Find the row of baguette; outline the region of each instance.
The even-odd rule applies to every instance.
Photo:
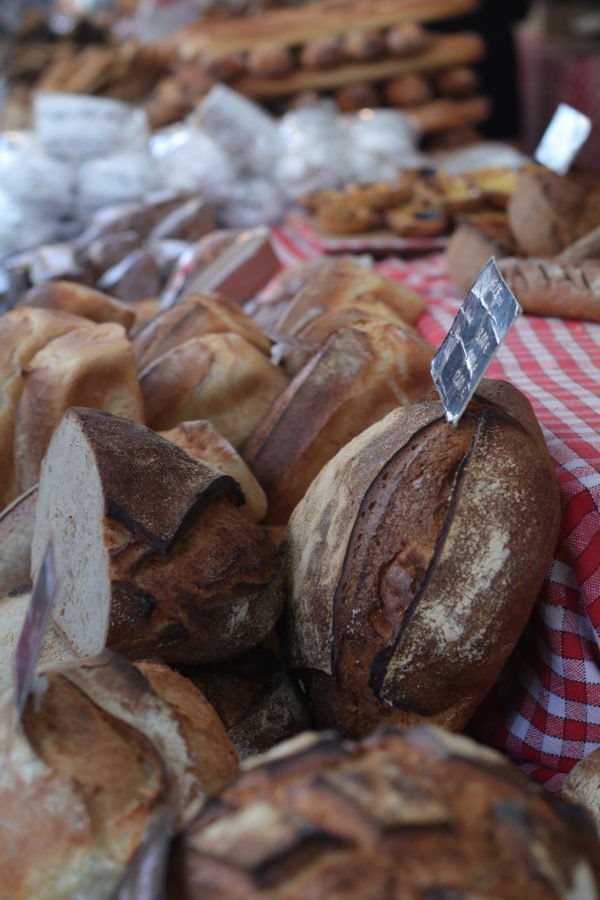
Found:
[[[559,861],[535,897],[594,896],[594,839],[587,824],[575,835],[564,810],[538,795],[493,754],[429,731],[415,761],[432,779],[427,789],[402,757],[413,739],[395,730],[357,745],[307,737],[250,766],[221,804],[209,801],[195,819],[205,793],[217,793],[236,770],[232,741],[244,757],[312,724],[360,739],[377,726],[410,726],[424,720],[461,731],[497,677],[525,625],[552,554],[559,521],[558,489],[539,426],[527,400],[508,384],[486,381],[457,429],[447,428],[440,403],[428,397],[431,350],[410,327],[424,307],[413,293],[343,259],[311,266],[289,276],[249,316],[215,298],[191,298],[160,314],[132,335],[131,359],[140,366],[139,382],[175,354],[179,393],[160,407],[175,418],[159,425],[144,407],[147,424],[176,431],[164,437],[105,404],[115,387],[90,399],[90,377],[98,388],[97,367],[79,370],[73,356],[58,352],[54,378],[43,377],[45,396],[67,398],[50,428],[37,489],[2,516],[2,553],[12,542],[36,578],[50,536],[62,575],[42,663],[52,664],[39,712],[31,698],[21,732],[12,735],[12,699],[5,695],[4,715],[11,751],[3,789],[3,808],[22,809],[0,846],[11,898],[107,897],[165,799],[175,808],[177,830],[187,827],[173,862],[174,896],[195,897],[323,896],[344,892],[355,860],[356,897],[372,896],[395,880],[394,896],[423,896],[440,886],[473,891],[484,877],[493,891],[503,873],[495,850],[511,840],[530,843],[517,824],[527,816],[546,855]],[[67,284],[32,295],[45,309],[23,305],[5,317],[10,323],[73,315],[73,303],[97,317],[122,313],[123,305]],[[4,684],[10,677],[10,648],[25,613],[27,594],[18,592],[0,601]],[[29,368],[7,349],[4,357],[12,406],[10,435],[18,433]],[[491,788],[482,774],[457,764],[449,796],[436,787],[453,760],[481,756],[499,771]],[[540,859],[525,856],[504,896],[518,898],[538,884]],[[476,783],[477,815],[461,818],[455,799],[468,784]],[[496,834],[494,849],[471,850],[473,836],[487,821]],[[282,386],[262,408],[262,392],[274,369]],[[302,684],[300,694],[272,652],[280,650]],[[194,686],[164,664],[178,667],[206,693],[230,735]],[[418,858],[422,851],[428,863],[399,870],[397,854]],[[123,325],[88,322],[81,330],[116,328],[126,344]],[[237,338],[235,352],[215,351],[220,338]],[[276,338],[277,367],[267,356],[271,343],[260,327]],[[417,853],[410,824],[419,821],[422,846]],[[498,817],[497,806],[505,798],[514,818]],[[223,434],[240,448],[253,478]],[[157,378],[150,401],[169,383]],[[288,526],[280,552],[273,541]],[[129,378],[115,392],[131,395]],[[450,849],[461,863],[448,869]],[[104,373],[118,369],[112,356]]]

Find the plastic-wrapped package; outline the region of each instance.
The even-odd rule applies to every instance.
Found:
[[[425,164],[426,160],[417,150],[417,142],[420,136],[417,124],[408,115],[392,110],[376,109],[378,110],[362,110],[358,114],[340,117],[339,126],[344,134],[344,144],[348,149],[350,180],[360,183],[366,183],[380,181],[392,181],[397,176],[399,169],[414,168]]]
[[[114,153],[120,149],[141,149],[147,146],[148,136],[148,125],[145,113],[124,103],[111,99],[80,95],[39,91],[34,98],[34,129],[38,140],[51,155],[68,160],[83,160]]]
[[[73,173],[71,167],[62,161],[49,156],[33,135],[25,132],[11,132],[0,135],[0,189],[16,200],[32,206],[54,210],[56,215],[63,213],[71,208],[73,201]]]
[[[193,125],[188,123],[182,126],[176,126],[160,132],[151,139],[150,146],[163,185],[179,191],[200,191],[207,200],[225,196],[237,178],[236,168],[227,154],[212,137]]]
[[[279,133],[276,121],[260,107],[225,85],[219,83],[210,90],[193,115],[193,121],[197,123],[227,152],[238,168],[259,175],[271,172],[280,151],[279,144]]]
[[[60,235],[60,224],[56,218],[33,206],[22,203],[0,190],[0,259],[6,256],[56,240]]]
[[[347,137],[339,126],[339,119],[335,106],[326,104],[290,112],[282,117],[279,128],[281,149],[274,171],[276,181],[288,197],[295,198],[313,191],[337,187],[350,178]]]
[[[140,198],[161,186],[161,177],[157,166],[151,155],[146,151],[131,151],[118,153],[89,160],[83,163],[78,170],[76,182],[77,200],[77,208],[80,216],[86,217],[94,211],[112,204],[126,203]]]
[[[220,219],[226,228],[249,228],[261,225],[275,225],[282,218],[287,204],[284,194],[270,179],[258,177],[242,177],[234,183],[229,192],[226,200],[218,209]]]
[[[448,172],[455,174],[493,167],[499,167],[511,169],[519,169],[529,162],[529,158],[511,146],[495,142],[484,142],[462,149],[432,154],[430,160],[434,159],[436,165]]]

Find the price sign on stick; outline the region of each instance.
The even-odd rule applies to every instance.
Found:
[[[143,842],[130,863],[121,882],[110,900],[164,900],[165,894],[168,856],[172,831],[172,811],[165,807],[157,815],[150,824]]]
[[[500,345],[513,324],[523,310],[502,277],[492,257],[483,268],[466,297],[447,335],[431,362],[431,375],[443,403],[447,421],[454,425],[458,423]]]
[[[57,591],[57,580],[54,549],[51,540],[47,547],[42,564],[32,594],[14,657],[14,676],[15,702],[17,709],[17,720],[20,721],[27,699],[35,678],[35,672]]]
[[[592,123],[590,118],[567,104],[560,103],[534,155],[536,161],[562,176],[568,172],[575,157],[591,133]]]

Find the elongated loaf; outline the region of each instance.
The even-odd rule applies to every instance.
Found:
[[[181,838],[178,873],[173,895],[191,900],[293,900],[342,898],[400,900],[500,898],[507,900],[553,900],[570,897],[595,899],[600,889],[600,844],[590,824],[574,805],[558,801],[506,761],[499,753],[437,728],[423,727],[410,731],[388,728],[359,743],[340,740],[332,734],[304,734],[245,764],[239,777],[192,824]]]
[[[115,322],[129,330],[136,317],[135,310],[110,296],[87,286],[65,281],[50,281],[32,288],[20,298],[18,306],[33,307],[56,310],[85,318],[97,323]]]
[[[31,549],[37,501],[37,485],[20,496],[0,513],[0,594],[5,594],[20,586],[28,583],[30,577],[31,561]]]
[[[238,334],[223,333],[191,339],[162,355],[139,374],[147,422],[150,427],[161,430],[172,428],[181,422],[200,418],[209,420],[215,427],[236,449],[240,448],[277,395],[286,387],[287,379],[281,370],[271,364],[266,356]]]
[[[182,300],[171,308],[160,313],[139,332],[133,342],[134,352],[140,369],[144,368],[164,353],[192,338],[212,333],[230,332],[239,334],[268,356],[270,348],[270,343],[250,317],[243,313],[238,306],[223,298],[213,295],[192,295]]]
[[[525,312],[538,315],[554,316],[600,322],[600,261],[583,261],[577,264],[561,263],[553,260],[506,258],[499,261],[499,267],[503,276],[517,297]]]
[[[235,509],[244,499],[237,483],[143,426],[95,410],[75,408],[68,411],[53,437],[42,467],[32,551],[32,575],[37,575],[50,534],[54,536],[57,558],[62,559],[63,574],[54,610],[54,621],[78,655],[93,656],[107,646],[135,658],[158,654],[168,662],[201,663],[229,658],[259,643],[275,624],[282,606],[279,557],[266,531]]]
[[[286,389],[273,403],[243,449],[244,458],[267,493],[269,504],[267,522],[274,524],[285,523],[313,480],[324,466],[348,441],[396,407],[407,405],[423,398],[431,387],[429,371],[433,348],[413,331],[385,321],[371,321],[337,332],[297,375]]]
[[[132,348],[122,326],[114,323],[97,324],[89,323],[83,328],[74,330],[53,341],[37,353],[23,371],[24,381],[15,422],[15,449],[18,487],[21,492],[37,483],[42,459],[54,430],[69,407],[79,405],[100,409],[140,422],[143,418],[143,405]]]
[[[267,510],[267,499],[264,491],[244,461],[232,445],[220,435],[211,423],[205,420],[198,420],[190,422],[183,422],[175,428],[161,433],[163,437],[174,442],[193,456],[235,479],[242,489],[246,502],[239,508],[252,519],[258,522],[265,518]],[[2,518],[0,514],[0,539],[2,534]],[[2,547],[0,543],[0,566],[2,559]]]
[[[14,433],[15,417],[24,382],[23,371],[37,352],[54,339],[87,323],[81,318],[58,312],[34,309],[15,309],[0,317],[0,507],[4,508],[11,500],[18,496],[14,457]]]
[[[347,735],[364,735],[381,722],[410,723],[425,719],[460,730],[495,681],[527,621],[551,559],[560,519],[558,486],[538,423],[527,399],[506,382],[485,381],[456,428],[447,425],[440,402],[429,401],[395,411],[356,438],[324,468],[292,515],[287,536],[288,621],[287,645],[290,662],[302,671],[318,725],[333,725]]]

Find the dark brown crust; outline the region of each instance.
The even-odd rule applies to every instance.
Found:
[[[463,900],[487,897],[508,900],[552,900],[570,895],[577,883],[585,896],[594,896],[600,883],[600,844],[590,825],[575,808],[557,800],[530,781],[495,752],[437,729],[421,728],[408,732],[385,728],[359,744],[309,735],[283,745],[255,762],[226,789],[218,802],[209,803],[180,839],[177,860],[185,900],[284,898],[288,900],[329,900],[333,897],[421,900]]]
[[[554,316],[600,322],[600,261],[584,261],[575,265],[561,264],[551,260],[507,258],[499,261],[500,271],[518,299],[525,312],[537,315]]]
[[[373,427],[374,440],[370,446],[368,431],[346,450],[313,485],[291,521],[287,547],[293,596],[287,643],[293,662],[305,670],[317,722],[362,736],[380,721],[409,723],[424,717],[461,729],[493,683],[523,629],[546,572],[557,535],[560,512],[557,485],[539,427],[524,397],[504,383],[487,382],[455,430],[445,424],[440,403],[424,403]],[[311,562],[299,564],[303,535],[311,535]],[[376,446],[384,437],[395,438],[398,448],[388,456]],[[319,556],[320,532],[337,546]],[[353,483],[352,509],[344,510],[349,502],[340,480]]]
[[[145,427],[103,412],[75,407],[66,414],[76,419],[95,456],[98,471],[106,499],[106,513],[120,522],[134,534],[141,537],[157,550],[165,552],[179,533],[188,525],[206,504],[218,497],[228,497],[237,505],[243,505],[244,497],[236,481],[192,457],[179,447]]]

